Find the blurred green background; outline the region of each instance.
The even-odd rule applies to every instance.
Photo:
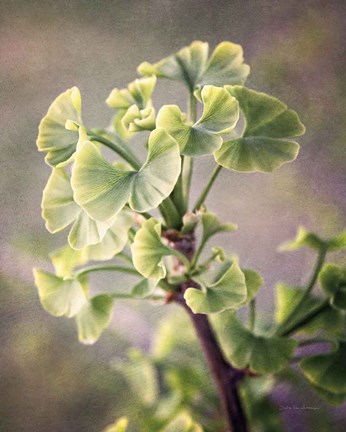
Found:
[[[301,151],[297,161],[270,175],[223,172],[217,182],[220,190],[208,199],[209,208],[220,213],[220,219],[238,223],[239,229],[232,237],[228,250],[239,254],[243,266],[256,268],[264,277],[266,285],[261,296],[260,307],[267,315],[273,310],[273,286],[279,279],[298,285],[306,280],[314,258],[305,250],[294,255],[277,253],[278,244],[294,235],[299,224],[329,236],[344,227],[346,218],[346,136],[345,31],[346,1],[273,0],[229,1],[136,0],[92,1],[5,1],[0,2],[0,25],[1,201],[0,247],[1,251],[0,332],[1,347],[0,362],[0,432],[24,432],[99,431],[123,412],[124,393],[119,396],[119,377],[109,365],[115,356],[122,356],[125,348],[133,344],[145,350],[150,346],[157,321],[174,307],[160,308],[125,302],[115,308],[112,327],[93,348],[78,344],[74,324],[67,320],[52,318],[41,309],[32,282],[32,266],[48,267],[47,253],[65,242],[64,235],[50,236],[40,215],[41,194],[50,172],[35,146],[38,123],[57,94],[76,84],[82,92],[84,122],[91,127],[108,125],[112,114],[104,102],[113,87],[123,87],[136,77],[136,68],[143,60],[154,62],[195,40],[208,41],[211,48],[225,39],[243,45],[245,60],[252,68],[247,86],[273,94],[298,112],[308,131],[300,141]],[[157,107],[164,103],[177,103],[185,107],[185,90],[176,83],[160,82],[154,99]],[[344,408],[328,410],[322,404],[320,413],[328,413],[328,423],[323,430],[342,430],[346,415]],[[193,184],[195,197],[213,165],[212,158],[200,158]],[[288,431],[302,430],[305,412],[284,414]],[[281,395],[285,403],[289,405],[291,395]],[[105,278],[103,284],[115,282]]]

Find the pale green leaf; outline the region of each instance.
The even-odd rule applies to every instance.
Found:
[[[56,250],[49,254],[51,260],[57,275],[63,277],[71,275],[75,267],[85,264],[88,260],[88,254],[86,249],[76,250],[67,245],[63,247]]]
[[[142,402],[144,406],[149,407],[153,405],[157,399],[158,395],[158,380],[157,373],[149,358],[146,358],[139,350],[132,349],[128,354],[128,359],[124,362],[116,362],[115,367],[118,372],[122,373],[128,382],[135,396]]]
[[[96,221],[89,217],[81,208],[80,212],[72,226],[68,237],[68,241],[72,248],[77,249],[82,249],[90,245],[95,245],[102,241],[106,234],[108,229],[113,223],[113,219],[104,222]]]
[[[155,109],[152,107],[148,107],[144,109],[140,110],[137,105],[132,105],[126,112],[122,118],[122,124],[124,128],[130,132],[138,132],[146,130],[151,131],[155,129],[156,125],[156,120]]]
[[[202,241],[205,242],[211,237],[218,233],[227,232],[232,232],[237,230],[237,225],[230,223],[221,223],[218,219],[217,214],[210,212],[203,213],[201,218],[202,220],[203,232]]]
[[[146,62],[142,63],[138,68],[138,72],[143,75],[155,75],[160,78],[166,78],[183,82],[191,91],[198,87],[210,84],[221,87],[227,84],[243,84],[249,73],[249,66],[243,63],[243,54],[241,46],[230,42],[222,42],[216,48],[208,61],[208,54],[209,48],[208,43],[204,43],[199,41],[195,41],[189,46],[183,48],[175,54],[167,57],[154,64]]]
[[[46,186],[43,191],[42,204],[41,202],[42,212],[42,216],[46,223],[46,227],[49,232],[54,233],[63,229],[72,223],[78,216],[81,210],[79,206],[75,202],[73,198],[73,192],[70,183],[70,178],[63,168],[54,168]]]
[[[215,161],[226,168],[238,171],[255,172],[270,172],[278,168],[283,164],[294,160],[297,156],[300,146],[295,142],[287,139],[302,135],[306,130],[300,121],[297,114],[276,98],[239,86],[226,86],[226,90],[238,100],[240,108],[245,118],[245,128],[241,138],[235,139],[225,142],[215,154]]]
[[[57,166],[66,162],[72,155],[75,151],[79,137],[76,128],[71,128],[71,123],[82,124],[81,113],[81,100],[80,93],[77,87],[73,87],[57,97],[50,106],[46,115],[40,122],[37,143],[38,151],[47,152],[45,160],[50,166]],[[65,126],[69,128],[68,130]]]
[[[340,341],[337,349],[331,353],[321,354],[305,358],[300,362],[300,366],[307,379],[315,385],[328,392],[339,394],[346,394],[346,376],[345,372],[346,358],[346,342]]]
[[[344,332],[344,318],[342,313],[331,307],[329,307],[300,329],[300,332],[304,334],[314,334],[323,330],[330,335],[342,335]],[[290,287],[281,283],[276,286],[276,293],[277,297],[276,302],[276,321],[281,324],[291,313],[304,295],[304,289],[300,288]],[[301,319],[310,311],[320,306],[324,301],[310,295],[308,296],[295,315],[295,320],[299,321]]]
[[[305,246],[309,247],[316,250],[321,250],[321,248],[325,247],[325,241],[323,240],[315,234],[307,231],[304,227],[300,226],[298,229],[295,240],[288,241],[282,244],[279,249],[281,251],[292,251],[297,250]]]
[[[186,412],[181,412],[183,413],[178,414],[172,421],[161,430],[161,432],[203,432],[203,430],[201,426],[197,423],[193,421],[192,417]]]
[[[215,315],[213,322],[216,328],[216,332],[221,344],[227,358],[234,366],[242,369],[247,367],[255,373],[276,373],[288,366],[297,345],[296,341],[287,338],[273,337],[267,337],[262,335],[258,335],[245,328],[233,312],[226,311],[220,314]]]
[[[126,432],[129,423],[127,417],[121,417],[114,423],[107,426],[102,432]]]
[[[238,121],[239,113],[238,103],[225,89],[212,86],[205,86],[202,91],[201,95],[204,106],[203,113],[200,119],[194,124],[185,121],[183,115],[178,106],[174,105],[166,105],[161,108],[157,116],[156,125],[165,129],[178,143],[182,154],[190,156],[195,156],[207,154],[211,154],[220,147],[222,143],[222,139],[219,134],[228,132],[232,130]]]
[[[330,296],[331,305],[337,309],[346,310],[346,269],[333,264],[325,265],[320,274],[320,278],[321,286],[325,293]]]
[[[76,315],[76,319],[79,341],[85,344],[92,344],[97,341],[102,333],[108,326],[111,320],[114,300],[112,296],[105,294],[100,294],[88,300],[82,307]]]
[[[134,171],[121,170],[113,166],[103,157],[92,143],[87,142],[78,150],[72,173],[72,185],[76,202],[94,219],[100,221],[106,221],[114,217],[124,206],[128,201],[131,208],[139,212],[144,212],[157,207],[172,191],[180,173],[181,167],[179,149],[175,140],[162,129],[156,129],[150,135],[149,139],[147,160],[138,172]]]
[[[144,276],[144,277],[153,279],[157,282],[158,281],[166,276],[166,269],[163,260],[164,256],[174,255],[174,250],[163,243],[161,237],[161,223],[154,218],[151,218],[143,223],[141,228],[138,231],[135,236],[133,244],[131,246],[132,256],[134,265],[138,272]]]
[[[77,314],[86,301],[84,290],[78,280],[72,279],[65,279],[48,272],[35,268],[34,271],[35,284],[38,290],[40,301],[44,309],[52,315],[57,316],[64,316],[71,317]]]
[[[111,108],[116,109],[126,110],[133,105],[137,105],[139,109],[143,109],[147,107],[151,102],[151,96],[154,90],[156,83],[156,76],[152,76],[134,80],[134,81],[129,84],[127,89],[122,89],[120,90],[116,88],[112,90],[112,91],[106,100],[107,105]]]
[[[259,289],[263,286],[264,282],[262,277],[255,271],[251,269],[243,269],[242,267],[242,272],[243,272],[245,276],[245,280],[247,288],[247,297],[246,301],[248,302],[255,298],[256,295]]]
[[[87,248],[87,255],[90,260],[98,260],[96,261],[108,260],[112,258],[124,249],[128,241],[128,234],[129,230],[133,224],[133,217],[129,211],[123,210],[116,216],[112,225],[107,230],[103,238],[99,243],[90,245]]]
[[[43,192],[42,205],[42,216],[46,222],[46,227],[50,232],[54,233],[63,229],[67,226],[73,223],[68,238],[70,245],[75,249],[81,249],[91,244],[99,243],[103,238],[108,228],[112,225],[113,221],[99,222],[92,219],[75,203],[69,177],[63,168],[54,168]]]
[[[335,405],[339,405],[345,402],[346,400],[346,392],[344,393],[335,393],[325,390],[325,389],[313,384],[310,381],[310,384],[313,389],[319,396],[330,404]]]
[[[145,298],[146,297],[152,293],[156,286],[155,282],[151,279],[143,279],[132,288],[131,294],[135,297],[141,298]]]
[[[245,276],[239,267],[236,261],[231,264],[228,264],[228,269],[212,283],[202,286],[202,289],[190,288],[187,289],[184,295],[187,305],[191,308],[194,313],[203,313],[205,314],[221,312],[228,309],[236,309],[246,301],[247,297],[247,290]]]

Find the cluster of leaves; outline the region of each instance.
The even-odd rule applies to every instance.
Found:
[[[127,355],[127,359],[118,359],[113,363],[118,374],[124,379],[118,390],[133,395],[133,401],[131,407],[127,407],[127,415],[106,428],[103,432],[116,432],[124,430],[119,427],[130,427],[136,430],[174,431],[199,432],[224,432],[223,420],[219,410],[217,393],[213,386],[204,360],[199,354],[199,348],[190,322],[186,314],[181,310],[175,310],[160,322],[154,337],[152,348],[146,355],[138,350],[131,349]],[[242,391],[251,426],[255,429],[282,431],[282,424],[279,417],[278,407],[268,398],[274,384],[273,377],[252,377],[245,380],[242,385]],[[177,332],[175,328],[183,328],[185,332]],[[266,411],[259,415],[260,410],[265,407]],[[270,425],[275,425],[276,429],[269,429]],[[268,409],[272,414],[268,416]]]
[[[114,301],[118,298],[144,298],[167,303],[185,285],[183,295],[192,312],[209,315],[226,358],[236,367],[259,375],[278,373],[289,365],[299,344],[292,336],[297,333],[323,331],[333,344],[332,352],[301,359],[301,370],[319,393],[333,402],[340,402],[346,398],[346,382],[341,370],[345,361],[344,313],[346,306],[345,270],[331,264],[323,266],[326,253],[346,247],[346,233],[327,240],[301,229],[295,241],[285,246],[290,250],[306,245],[318,251],[318,263],[306,290],[278,285],[277,324],[266,330],[261,329],[255,314],[255,298],[264,281],[254,270],[241,268],[236,256],[229,256],[219,247],[214,247],[205,261],[200,259],[209,240],[216,234],[235,231],[235,224],[223,223],[204,207],[204,202],[218,173],[223,168],[245,172],[270,172],[295,159],[300,146],[291,139],[304,134],[304,128],[296,113],[274,97],[244,87],[249,68],[244,62],[241,46],[227,42],[220,43],[208,59],[208,43],[194,42],[189,46],[155,64],[142,63],[137,70],[144,76],[131,82],[126,89],[113,89],[106,102],[116,113],[107,129],[90,129],[82,121],[80,91],[75,87],[63,93],[53,102],[39,127],[38,150],[46,153],[46,161],[53,169],[43,194],[42,213],[48,231],[55,233],[71,225],[67,245],[52,253],[51,258],[55,273],[34,269],[35,280],[43,307],[54,316],[76,317],[80,342],[93,344],[110,323]],[[187,114],[176,105],[164,105],[157,111],[153,105],[152,96],[158,77],[179,81],[187,87],[189,95]],[[138,281],[129,293],[93,293],[88,282],[89,272],[114,271],[138,277]],[[194,205],[189,206],[189,193],[194,159],[208,155],[214,158],[217,167]],[[138,159],[134,146],[140,136],[148,155],[143,163]],[[186,431],[201,430],[185,413],[177,422],[183,422]],[[325,295],[323,299],[310,294],[319,277]],[[250,318],[248,326],[240,320],[237,311],[242,308],[248,308]],[[117,154],[116,160],[108,160],[102,152],[102,145],[112,150]],[[126,421],[122,420],[112,427],[117,431],[126,430]],[[241,115],[244,123],[243,131],[235,132]],[[196,232],[199,237],[198,248],[194,246]],[[196,119],[199,107],[202,115]],[[82,268],[91,260],[93,264]]]

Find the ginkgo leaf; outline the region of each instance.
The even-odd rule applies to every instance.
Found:
[[[107,221],[114,217],[124,206],[128,201],[131,208],[139,212],[144,212],[157,207],[172,191],[180,173],[181,163],[179,149],[175,140],[162,129],[155,129],[150,135],[149,139],[147,160],[139,171],[121,170],[110,164],[100,153],[92,143],[86,142],[78,151],[72,173],[72,185],[74,192],[74,199],[88,214],[92,218],[98,221]]]
[[[346,342],[340,341],[336,350],[330,353],[325,353],[304,358],[300,363],[302,371],[309,381],[322,389],[332,393],[341,394],[346,394],[346,377],[345,373],[346,357]]]
[[[201,426],[197,423],[193,421],[192,417],[186,412],[180,412],[174,419],[169,422],[169,424],[164,427],[160,432],[203,432],[203,430]]]
[[[156,282],[151,279],[143,279],[133,287],[131,293],[134,297],[143,298],[144,298],[151,294],[155,288],[156,286]]]
[[[182,154],[190,156],[195,156],[207,154],[211,154],[221,146],[222,142],[222,138],[219,134],[230,132],[235,126],[239,117],[239,111],[238,102],[224,89],[208,85],[202,89],[201,96],[204,106],[203,113],[200,119],[194,124],[185,121],[183,115],[178,106],[174,105],[166,105],[161,108],[157,116],[156,125],[163,128],[178,142]]]
[[[138,132],[146,130],[151,131],[155,129],[156,125],[156,120],[155,109],[152,107],[148,107],[140,110],[137,105],[132,105],[126,112],[123,116],[121,121],[124,128],[130,132]]]
[[[201,217],[202,221],[203,230],[202,241],[205,242],[211,237],[218,233],[227,232],[232,232],[237,230],[237,225],[230,223],[221,223],[218,219],[217,214],[210,212],[204,212]]]
[[[87,249],[76,250],[67,245],[52,252],[49,255],[55,270],[57,276],[65,277],[71,275],[73,271],[77,266],[85,264],[89,260]]]
[[[82,249],[91,244],[99,243],[105,235],[108,229],[113,224],[114,219],[103,222],[96,221],[90,218],[78,205],[74,200],[69,176],[63,168],[54,168],[45,188],[43,192],[42,205],[42,216],[46,222],[46,227],[48,231],[54,233],[63,229],[73,223],[68,237],[69,243],[74,249]]]
[[[116,216],[112,225],[107,230],[103,238],[99,243],[90,245],[86,248],[88,257],[91,260],[95,260],[99,261],[104,260],[108,260],[112,258],[124,249],[128,241],[128,234],[129,230],[133,224],[133,215],[128,210],[123,210]]]
[[[213,321],[215,325],[217,335],[227,358],[231,361],[234,366],[242,369],[248,367],[255,373],[276,373],[288,366],[290,360],[298,343],[292,339],[276,337],[269,337],[256,334],[245,328],[233,312],[226,311],[214,316]]]
[[[115,365],[115,369],[122,374],[128,382],[133,392],[140,401],[147,407],[153,406],[158,396],[158,380],[157,373],[150,359],[146,357],[137,349],[131,349],[128,353],[128,359],[124,362],[117,362]]]
[[[326,264],[322,270],[320,274],[320,280],[322,289],[330,296],[331,305],[337,309],[346,310],[346,268],[342,268],[336,265],[332,264]]]
[[[154,218],[151,218],[143,223],[141,227],[136,234],[131,249],[132,253],[133,263],[138,272],[147,278],[150,278],[157,282],[166,276],[166,269],[163,261],[163,257],[173,255],[177,252],[163,243],[161,237],[161,223]]]
[[[194,313],[202,313],[207,314],[220,312],[229,309],[236,309],[246,301],[247,297],[247,291],[245,275],[241,270],[236,261],[232,263],[228,263],[228,269],[225,265],[226,270],[224,273],[205,285],[202,282],[202,289],[190,288],[187,289],[184,295],[187,305],[191,308]]]
[[[38,151],[47,152],[45,160],[51,166],[58,166],[63,164],[70,159],[76,148],[79,137],[78,132],[78,128],[70,127],[75,123],[82,124],[81,113],[81,98],[80,93],[77,87],[73,87],[57,97],[50,106],[46,115],[40,122],[37,143]]]
[[[254,299],[258,291],[263,285],[264,281],[262,277],[255,271],[251,269],[245,269],[243,268],[241,269],[245,276],[245,280],[247,289],[247,297],[246,302],[248,302],[253,299]]]
[[[317,250],[325,249],[331,252],[340,250],[346,247],[346,230],[339,234],[333,237],[327,239],[323,239],[316,234],[312,232],[307,231],[302,225],[298,229],[296,236],[294,240],[288,241],[282,244],[279,249],[281,251],[294,251],[306,246],[307,247]]]
[[[100,294],[88,300],[82,307],[76,315],[76,319],[79,341],[85,344],[92,344],[97,341],[102,333],[108,326],[111,320],[114,299],[111,295],[105,294]]]
[[[283,164],[294,160],[297,156],[299,149],[299,144],[288,139],[304,134],[305,128],[294,111],[288,109],[286,105],[277,99],[266,94],[257,92],[240,86],[225,86],[226,90],[237,99],[241,110],[245,118],[245,127],[241,138],[234,139],[223,143],[221,147],[215,154],[215,160],[223,167],[237,171],[254,172],[270,172],[278,168]]]
[[[221,87],[228,84],[243,84],[249,73],[249,66],[243,63],[243,52],[241,46],[230,42],[222,42],[216,47],[209,60],[208,55],[209,48],[208,43],[204,43],[199,41],[195,41],[189,46],[183,48],[175,54],[167,57],[154,64],[146,62],[142,63],[138,68],[138,72],[143,75],[155,75],[160,78],[166,78],[181,81],[192,91],[197,87],[208,85],[213,85]]]
[[[312,320],[300,329],[300,332],[309,334],[313,334],[324,330],[327,334],[334,335],[342,335],[344,332],[344,317],[342,313],[331,307],[328,307]],[[276,286],[277,303],[276,310],[276,321],[281,324],[293,311],[304,295],[304,289],[295,287],[291,287],[281,283]],[[310,311],[322,305],[323,300],[310,295],[305,300],[295,315],[295,320],[299,321],[301,319]]]
[[[143,78],[135,80],[129,84],[127,89],[122,89],[120,90],[116,88],[112,90],[112,91],[106,100],[107,105],[111,108],[116,109],[126,110],[132,106],[132,105],[136,105],[139,109],[143,109],[147,107],[150,103],[150,99],[155,87],[156,83],[156,76],[152,76]]]
[[[85,293],[81,284],[77,279],[62,278],[51,273],[35,268],[34,271],[35,285],[37,286],[39,295],[40,301],[44,309],[52,315],[57,316],[63,316],[72,317],[77,314],[86,301]]]
[[[129,423],[127,417],[121,417],[114,423],[107,426],[102,432],[126,432]]]

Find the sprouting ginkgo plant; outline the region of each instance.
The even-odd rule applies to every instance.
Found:
[[[326,240],[300,227],[296,239],[282,246],[282,250],[293,250],[303,247],[311,247],[317,254],[316,266],[306,287],[293,287],[278,283],[276,313],[271,325],[263,329],[256,313],[256,298],[263,283],[262,277],[254,270],[242,267],[238,258],[212,243],[216,234],[231,236],[236,224],[221,222],[218,216],[207,209],[206,200],[222,168],[243,173],[270,173],[298,156],[299,144],[294,140],[306,131],[297,114],[278,99],[244,86],[250,67],[244,63],[242,48],[236,44],[222,41],[208,57],[208,44],[197,41],[154,64],[144,62],[137,68],[141,77],[130,83],[126,89],[113,89],[106,101],[113,113],[111,124],[107,129],[92,129],[83,123],[80,91],[74,86],[54,100],[40,124],[37,145],[52,171],[43,193],[42,214],[49,232],[55,233],[68,228],[68,244],[50,254],[54,272],[34,269],[35,282],[43,308],[53,316],[75,317],[80,342],[94,344],[111,322],[114,302],[123,299],[143,299],[165,304],[174,302],[182,306],[192,321],[220,398],[220,408],[215,415],[223,419],[219,430],[246,432],[256,419],[251,418],[251,397],[245,397],[242,388],[257,379],[275,376],[298,362],[303,375],[321,397],[333,403],[346,401],[346,344],[344,320],[346,305],[346,269],[325,261],[327,254],[346,247],[346,231]],[[190,405],[179,409],[172,403],[162,416],[159,431],[208,431]],[[152,99],[157,79],[171,79],[187,88],[187,109],[171,104],[155,108]],[[89,285],[88,274],[111,271],[134,280],[132,290],[125,292],[114,277],[113,291],[97,292]],[[196,203],[190,203],[189,196],[194,164],[198,164],[201,156],[215,159],[215,168],[206,184],[202,185]],[[328,350],[314,355],[297,357],[295,353],[301,346],[321,342],[330,346]],[[105,430],[114,432],[127,431],[132,420],[123,417]],[[312,292],[318,282],[324,295]],[[247,310],[247,323],[242,317],[240,310]],[[105,147],[113,151],[113,157],[103,151]],[[238,124],[244,124],[242,131],[236,133]],[[144,147],[138,152],[139,141]],[[141,359],[144,368],[150,367]],[[134,375],[141,369],[133,368]],[[140,158],[144,150],[147,157]]]

